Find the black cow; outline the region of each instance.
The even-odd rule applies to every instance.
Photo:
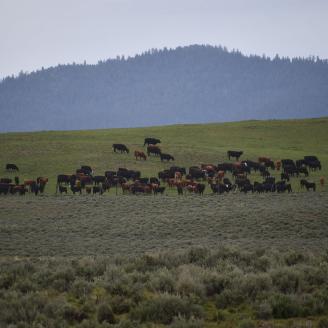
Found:
[[[174,161],[174,157],[172,155],[164,153],[161,153],[160,156],[161,161],[165,161],[163,160],[170,161],[170,160]]]
[[[240,157],[243,153],[243,151],[233,151],[229,150],[227,153],[227,155],[230,161],[231,156],[232,158],[236,158],[237,162],[238,161]]]
[[[159,140],[161,139],[153,138],[149,137],[151,138],[145,138],[144,141],[144,147],[147,143],[147,145],[153,144],[151,145],[155,145],[162,142]]]
[[[200,193],[198,194],[203,195],[205,188],[206,187],[205,184],[199,183],[196,185],[196,193]]]
[[[114,151],[115,152],[119,151],[121,153],[129,153],[129,149],[123,144],[113,144],[112,147]]]
[[[115,177],[117,174],[117,172],[115,171],[105,171],[105,177],[108,178]]]
[[[210,186],[214,194],[215,193],[221,194],[225,192],[229,192],[231,190],[227,184],[222,184],[223,183],[219,184],[211,184]]]
[[[99,185],[100,183],[104,183],[106,181],[106,177],[104,176],[94,176],[93,179],[95,185]]]
[[[158,179],[155,177],[150,177],[149,182],[149,183],[154,184],[160,185],[160,183],[159,179]]]
[[[149,145],[147,148],[147,153],[149,157],[151,153],[152,154],[156,156],[159,156],[161,154],[161,150],[158,146],[154,145]]]
[[[0,183],[4,183],[8,184],[12,183],[12,179],[8,178],[1,178],[0,181]]]
[[[101,195],[103,194],[103,190],[102,186],[93,186],[92,190],[93,194],[99,193]]]
[[[240,189],[240,191],[246,193],[250,191],[252,191],[252,193],[254,189],[252,184],[250,183],[245,183]]]
[[[82,194],[82,188],[79,186],[71,186],[71,192],[72,190],[73,194],[78,193]]]
[[[169,170],[171,173],[172,171],[174,175],[175,172],[179,172],[183,175],[186,175],[186,169],[184,167],[172,166],[169,168]]]
[[[190,167],[189,170],[189,176],[190,174],[191,178],[196,179],[205,179],[205,171],[202,170],[198,167]]]
[[[9,193],[11,188],[10,184],[6,183],[0,183],[0,194],[6,194],[4,195],[8,194],[8,191]]]
[[[295,165],[285,165],[283,168],[284,173],[285,173],[290,176],[297,176],[298,178],[299,174],[299,170],[296,167]]]
[[[61,174],[57,176],[57,184],[62,184],[60,183],[69,184],[70,182],[70,176],[68,175]]]
[[[12,164],[6,164],[6,170],[15,171],[19,171],[18,167],[16,166],[18,165]]]
[[[302,190],[305,187],[307,190],[308,192],[311,188],[314,192],[316,189],[316,184],[314,182],[310,182],[306,180],[302,179],[301,181],[300,179],[300,183]]]
[[[276,186],[276,191],[279,193],[283,192],[288,191],[288,193],[292,192],[292,189],[290,184],[286,184],[285,181],[281,181],[277,182],[275,186]]]
[[[300,173],[304,174],[305,177],[308,177],[309,175],[309,173],[306,167],[300,167],[298,170],[299,174],[302,174]]]
[[[163,194],[165,190],[165,187],[155,187],[153,190],[155,195],[159,194],[157,193]]]
[[[261,193],[265,191],[263,184],[255,181],[253,187],[253,192],[256,192]]]
[[[163,181],[168,180],[166,179],[174,178],[174,172],[172,172],[169,170],[162,170],[164,171],[160,171],[158,174],[158,178],[162,180]]]
[[[146,178],[138,178],[137,181],[138,181],[142,184],[148,184],[149,182],[149,178],[145,177]]]
[[[67,188],[68,187],[60,186],[58,187],[59,191],[60,194],[64,193],[67,194]]]
[[[232,172],[234,169],[234,167],[232,163],[221,163],[220,165],[220,162],[217,166],[217,170],[220,171],[221,171],[228,172],[226,171]]]
[[[318,169],[321,170],[321,163],[316,156],[304,156],[304,160],[306,164],[309,168],[309,169],[314,170]]]

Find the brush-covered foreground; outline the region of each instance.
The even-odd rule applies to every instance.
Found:
[[[94,169],[95,175],[103,175],[106,170],[117,170],[120,166],[141,171],[143,177],[157,176],[158,172],[173,165],[188,167],[202,163],[230,162],[227,158],[227,150],[243,150],[244,154],[241,159],[257,160],[259,156],[266,156],[274,160],[289,158],[294,160],[301,159],[306,155],[315,155],[321,160],[323,171],[310,172],[309,180],[313,180],[319,187],[319,177],[328,177],[328,154],[326,146],[328,142],[328,117],[318,119],[275,121],[249,121],[229,123],[213,124],[183,125],[145,128],[99,130],[89,131],[62,131],[27,133],[12,133],[0,134],[0,177],[13,177],[17,174],[5,172],[5,163],[16,163],[20,169],[19,175],[22,181],[26,179],[35,179],[40,176],[49,177],[49,182],[45,192],[55,194],[56,178],[58,174],[71,174],[82,165],[89,165]],[[160,138],[162,142],[160,146],[163,152],[171,154],[176,158],[174,163],[161,163],[158,157],[150,157],[145,161],[136,161],[133,155],[134,150],[146,150],[143,146],[144,138],[150,136]],[[130,155],[114,153],[112,149],[112,143],[124,143],[130,148]],[[292,186],[294,191],[300,191],[299,179],[292,178]],[[252,181],[262,181],[262,176],[253,173],[250,177]],[[280,180],[280,172],[272,171],[273,176]],[[115,194],[115,190],[111,190],[111,194]],[[328,190],[326,185],[322,190]],[[211,192],[209,187],[206,192]]]
[[[270,251],[260,248],[255,251],[249,252],[230,248],[221,247],[211,250],[204,248],[193,248],[187,251],[152,254],[135,257],[90,257],[58,259],[49,258],[31,259],[1,260],[0,279],[0,327],[56,327],[60,328],[77,327],[85,328],[106,327],[169,327],[173,328],[224,327],[250,328],[255,327],[311,327],[326,328],[328,321],[328,255],[325,251],[320,255],[309,252],[284,251],[280,252]]]

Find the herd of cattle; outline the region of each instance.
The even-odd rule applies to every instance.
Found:
[[[88,165],[83,165],[72,174],[61,174],[57,175],[56,193],[66,194],[70,191],[74,194],[84,192],[88,194],[102,194],[114,187],[117,193],[120,188],[123,194],[163,194],[166,188],[175,189],[179,195],[188,192],[192,193],[203,194],[208,184],[213,193],[221,194],[232,191],[264,193],[262,192],[292,192],[292,187],[289,182],[292,177],[300,177],[300,187],[309,190],[316,191],[316,183],[306,180],[310,171],[321,170],[321,163],[316,156],[306,156],[302,159],[297,160],[285,159],[274,161],[266,157],[259,157],[257,161],[246,160],[238,161],[243,154],[243,151],[235,151],[229,150],[226,157],[237,161],[216,164],[202,164],[198,166],[193,166],[188,169],[177,166],[172,166],[168,169],[158,172],[157,176],[149,177],[143,177],[140,171],[119,167],[117,171],[105,171],[103,175],[95,175],[92,168]],[[35,180],[25,180],[21,184],[17,175],[14,179],[0,178],[0,194],[17,194],[24,195],[27,191],[36,194],[44,192],[48,179],[44,177],[39,177]],[[143,151],[137,150],[133,153],[136,159],[147,160],[147,156],[157,156],[163,161],[174,161],[174,157],[168,153],[163,153],[158,145],[162,141],[154,138],[146,138],[143,145],[147,147],[147,155]],[[123,144],[113,144],[113,152],[129,153],[129,149]],[[251,183],[249,176],[254,172],[259,172],[263,181]],[[6,164],[6,171],[19,171],[18,167],[14,164]],[[271,174],[273,170],[278,171],[280,178],[278,182]],[[324,186],[324,178],[320,177],[320,184]],[[232,175],[230,180],[226,174]]]

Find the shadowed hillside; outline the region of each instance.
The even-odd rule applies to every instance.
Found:
[[[239,52],[228,52],[225,48],[206,46],[190,46],[171,50],[153,50],[132,58],[120,58],[100,62],[96,65],[61,65],[29,74],[22,74],[16,78],[6,78],[0,84],[0,95],[1,131],[55,130],[139,126],[171,124],[178,123],[231,121],[249,119],[288,118],[300,118],[328,116],[328,61],[309,59],[270,58],[255,56],[246,57]]]

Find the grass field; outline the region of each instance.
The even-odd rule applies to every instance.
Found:
[[[46,176],[51,180],[46,192],[55,193],[55,182],[58,174],[71,174],[82,165],[90,165],[97,175],[103,175],[106,170],[115,170],[119,167],[141,170],[143,177],[156,176],[159,171],[172,165],[161,163],[159,159],[153,157],[144,162],[134,160],[133,151],[137,149],[143,149],[143,139],[148,136],[158,137],[162,140],[161,149],[175,157],[175,164],[181,166],[188,167],[202,163],[214,163],[228,161],[226,154],[227,150],[244,150],[242,158],[256,160],[260,156],[266,156],[275,160],[284,158],[299,159],[306,155],[317,155],[323,164],[323,171],[311,174],[310,179],[318,182],[319,176],[328,176],[328,117],[317,119],[277,121],[250,121],[230,123],[195,125],[181,125],[161,127],[83,131],[72,131],[0,134],[0,177],[15,176],[7,173],[4,169],[7,162],[16,163],[21,170],[19,175],[23,179],[34,179],[39,176]],[[111,147],[113,143],[125,143],[130,149],[130,154],[114,154]],[[293,179],[292,184],[294,190],[299,191],[299,182]],[[260,176],[253,174],[251,179],[261,181]]]
[[[260,156],[267,156],[275,160],[285,158],[298,159],[306,155],[317,155],[322,163],[323,171],[311,172],[309,178],[318,183],[320,176],[328,177],[328,118],[321,119],[280,121],[252,121],[233,123],[87,131],[20,133],[0,134],[0,177],[12,177],[16,174],[4,171],[5,163],[17,163],[21,180],[45,176],[51,179],[44,195],[0,195],[0,328],[68,328],[72,327],[89,328],[146,328],[159,327],[182,328],[256,328],[328,328],[328,198],[327,185],[316,192],[300,192],[299,179],[292,178],[293,194],[243,194],[238,192],[221,195],[211,195],[208,187],[206,195],[176,195],[176,191],[167,189],[165,196],[121,195],[120,190],[112,190],[104,195],[55,195],[55,180],[58,173],[71,174],[81,165],[92,165],[97,175],[121,167],[140,170],[144,177],[156,176],[157,172],[171,165],[161,163],[158,158],[151,158],[146,161],[135,161],[132,150],[141,149],[145,136],[161,137],[163,150],[176,156],[175,164],[187,167],[204,163],[227,162],[226,151],[230,149],[244,150],[243,159],[256,159]],[[131,150],[130,154],[113,154],[111,145],[118,142],[126,144]],[[262,181],[259,175],[251,174],[252,180]]]
[[[278,195],[232,194],[221,196],[203,196],[193,195],[180,197],[174,196],[155,197],[151,196],[115,196],[105,197],[84,195],[80,197],[73,196],[9,197],[0,204],[0,256],[38,256],[134,255],[165,250],[187,249],[191,247],[202,246],[213,248],[223,245],[235,245],[244,249],[271,248],[306,250],[319,253],[328,246],[328,193],[316,193],[311,192]]]

